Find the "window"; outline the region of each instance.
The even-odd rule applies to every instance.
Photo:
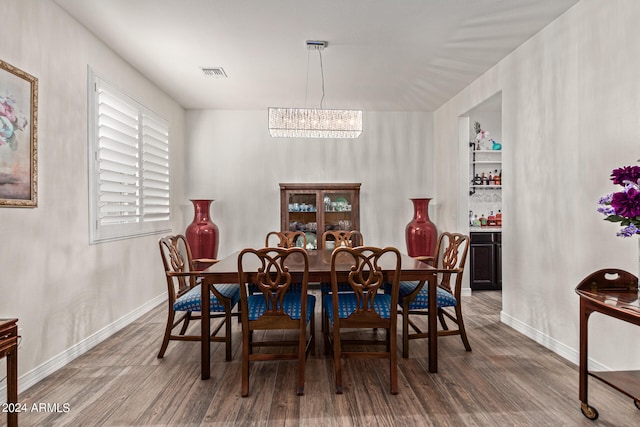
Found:
[[[156,233],[170,230],[169,123],[139,103],[133,100],[89,71],[89,139],[90,217],[90,242],[94,243]]]

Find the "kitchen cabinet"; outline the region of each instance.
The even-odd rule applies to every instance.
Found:
[[[472,290],[494,290],[501,289],[502,285],[501,266],[501,232],[491,231],[482,231],[480,232],[471,232],[470,253],[470,285]]]
[[[359,203],[360,183],[280,183],[281,219],[281,231],[303,231],[307,236],[307,247],[315,249],[320,245],[321,234],[328,230],[360,230]]]

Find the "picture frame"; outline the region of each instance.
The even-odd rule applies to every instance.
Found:
[[[37,207],[37,118],[38,96],[38,79],[20,69],[0,60],[0,207]]]

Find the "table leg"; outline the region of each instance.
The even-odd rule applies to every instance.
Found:
[[[210,283],[205,277],[201,284],[201,305],[202,309],[201,316],[201,379],[205,380],[210,378],[210,297]]]
[[[435,273],[428,279],[429,310],[428,319],[428,331],[429,335],[428,342],[428,351],[429,355],[428,368],[430,373],[437,373],[438,370],[437,327],[438,322],[437,313],[437,277]]]
[[[6,359],[7,363],[7,402],[18,404],[18,359],[17,343],[9,352]],[[18,427],[18,411],[8,411],[8,427]]]
[[[579,349],[579,398],[582,403],[587,404],[588,402],[588,322],[591,311],[586,306],[585,302],[581,297],[580,302],[580,330],[579,334],[580,338]]]

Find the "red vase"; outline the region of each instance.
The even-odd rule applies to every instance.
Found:
[[[414,206],[414,216],[412,220],[406,227],[406,240],[408,255],[412,257],[421,256],[434,256],[438,235],[436,225],[429,219],[428,208],[431,198],[411,198]]]
[[[217,226],[211,221],[209,213],[210,207],[213,200],[191,200],[194,207],[194,218],[191,224],[189,224],[186,230],[186,237],[191,250],[193,259],[200,259],[204,258],[213,259],[217,259],[218,246],[219,240],[219,231]]]

